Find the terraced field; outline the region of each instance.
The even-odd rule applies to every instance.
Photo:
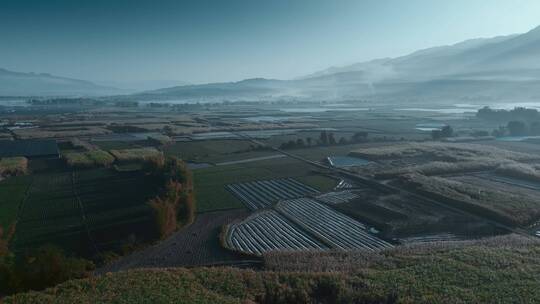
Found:
[[[254,210],[271,207],[272,205],[281,200],[302,197],[307,195],[320,193],[319,191],[311,187],[297,181],[291,178],[287,178],[283,179],[276,179],[259,181],[255,181],[232,184],[226,186],[228,190],[245,204],[249,209]]]
[[[245,220],[237,224],[233,224],[229,226],[225,241],[226,246],[231,249],[242,252],[251,254],[260,255],[265,252],[277,250],[323,250],[328,248],[328,247],[300,229],[284,217],[274,210],[264,210],[249,217]]]
[[[363,224],[320,203],[308,198],[301,198],[281,202],[276,205],[276,210],[314,236],[328,245],[332,248],[345,250],[352,249],[360,249],[375,250],[393,247],[391,244],[367,232],[367,227]]]

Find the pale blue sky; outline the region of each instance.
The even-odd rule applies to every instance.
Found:
[[[46,72],[59,75],[97,81],[109,80],[126,81],[173,79],[196,83],[238,80],[251,77],[292,78],[332,66],[338,66],[377,58],[403,55],[422,48],[454,43],[467,39],[525,32],[540,25],[540,1],[536,0],[401,0],[327,0],[301,0],[155,1],[121,0],[0,0],[0,67],[25,72]]]

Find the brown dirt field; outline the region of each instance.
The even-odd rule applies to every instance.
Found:
[[[219,235],[222,225],[232,222],[233,220],[242,218],[248,215],[248,211],[242,210],[230,210],[226,211],[211,212],[198,215],[194,223],[153,246],[133,253],[109,264],[97,270],[96,273],[100,274],[138,268],[160,268],[197,266],[232,263],[239,261],[246,260],[246,257],[227,250],[221,247],[219,239]]]

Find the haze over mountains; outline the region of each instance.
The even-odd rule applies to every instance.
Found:
[[[334,67],[294,80],[249,79],[236,82],[177,86],[144,92],[132,96],[142,99],[201,101],[242,100],[274,100],[278,99],[313,100],[368,99],[378,101],[411,101],[415,102],[474,101],[517,101],[540,100],[540,27],[524,34],[483,39],[475,39],[449,46],[444,46],[421,50],[406,56],[394,58],[378,59],[342,67]],[[119,90],[85,81],[52,76],[47,74],[18,73],[0,69],[0,95],[111,95],[124,94]]]
[[[91,96],[119,94],[121,91],[112,87],[98,85],[94,83],[87,81],[55,76],[49,74],[25,73],[11,71],[0,68],[0,95],[3,96]]]
[[[449,100],[494,100],[517,101],[540,99],[540,27],[524,34],[484,39],[475,39],[449,46],[436,47],[418,51],[412,54],[396,58],[379,59],[342,67],[335,67],[320,71],[297,80],[283,80],[253,79],[237,82],[175,87],[147,92],[138,96],[149,98],[210,99],[226,98],[231,99],[298,99],[334,100],[354,98],[364,98],[387,101],[398,100],[409,100],[421,102],[433,102]]]

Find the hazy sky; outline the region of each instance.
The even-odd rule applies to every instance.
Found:
[[[540,25],[540,1],[536,0],[385,0],[214,0],[179,1],[97,0],[0,0],[0,67],[18,71],[48,72],[53,74],[97,81],[112,80],[129,81],[173,79],[196,83],[237,80],[254,77],[281,78],[293,78],[332,66],[337,66],[376,58],[402,55],[418,49],[438,45],[455,43],[466,39],[524,32]]]

